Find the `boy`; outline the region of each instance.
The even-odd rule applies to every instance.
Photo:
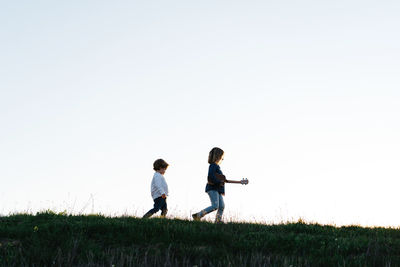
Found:
[[[153,209],[149,210],[142,218],[147,218],[151,217],[155,213],[161,210],[161,217],[165,217],[167,213],[167,206],[166,199],[168,195],[168,186],[163,175],[164,175],[167,168],[168,168],[169,164],[162,159],[157,159],[153,164],[153,168],[156,172],[154,174],[151,184],[151,194],[154,201],[154,205]]]

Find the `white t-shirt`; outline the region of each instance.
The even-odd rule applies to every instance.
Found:
[[[168,186],[164,177],[164,176],[157,172],[155,172],[151,184],[151,193],[153,200],[157,198],[162,196],[164,193],[167,197],[168,195]]]

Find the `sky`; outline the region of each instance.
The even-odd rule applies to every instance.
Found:
[[[169,218],[190,218],[190,214],[209,206],[209,199],[204,190],[208,171],[207,154],[216,145],[226,152],[221,168],[229,179],[249,178],[248,186],[226,184],[224,220],[272,223],[301,220],[324,224],[398,227],[400,223],[398,186],[400,154],[400,34],[400,4],[396,1],[149,1],[43,1],[3,1],[0,6],[0,215],[48,210],[78,214],[100,213],[109,216],[141,216],[154,205],[150,193],[154,160],[162,158],[171,164],[165,175],[170,191],[168,199]],[[205,220],[213,220],[215,214],[209,214]]]

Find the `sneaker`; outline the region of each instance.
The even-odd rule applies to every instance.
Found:
[[[192,214],[192,217],[194,221],[200,221],[200,216],[196,213],[197,214]]]

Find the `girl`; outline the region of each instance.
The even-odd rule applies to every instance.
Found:
[[[226,179],[222,172],[220,168],[220,164],[224,158],[224,151],[218,147],[214,147],[209,153],[208,162],[209,163],[208,180],[205,190],[208,194],[212,205],[204,209],[199,212],[192,215],[194,220],[200,220],[202,217],[211,212],[217,210],[215,222],[220,224],[225,206],[223,197],[225,193],[225,183],[238,183],[247,184],[247,180],[237,181],[231,181]]]

